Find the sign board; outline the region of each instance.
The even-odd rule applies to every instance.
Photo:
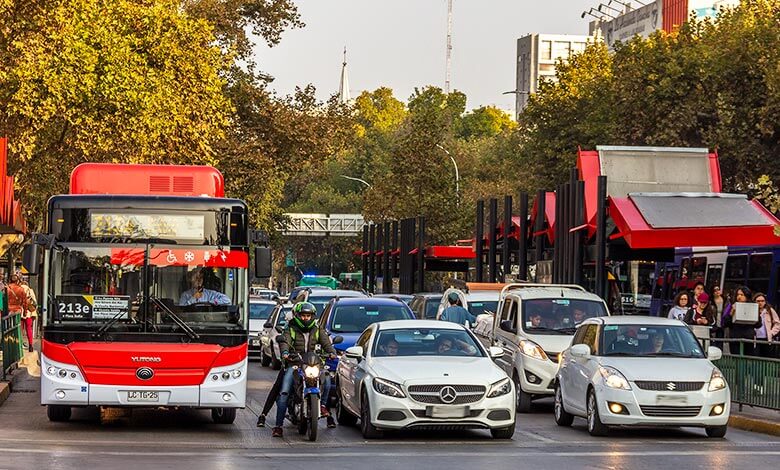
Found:
[[[646,38],[656,31],[662,28],[662,0],[656,0],[648,4],[639,8],[623,14],[610,21],[601,23],[600,27],[604,40],[610,49],[612,48],[617,41],[626,42],[633,38],[636,35]]]
[[[759,318],[758,305],[759,304],[747,302],[737,302],[733,304],[733,311],[732,318],[734,323],[745,324],[753,324],[757,322]]]
[[[86,295],[60,295],[55,297],[55,320],[67,321],[72,320],[106,320],[114,318],[116,316],[121,319],[125,319],[129,318],[130,306],[130,296]]]
[[[204,215],[144,214],[122,213],[108,213],[92,211],[90,215],[90,233],[93,238],[116,237],[145,239],[150,238],[158,238],[202,241],[204,237]]]

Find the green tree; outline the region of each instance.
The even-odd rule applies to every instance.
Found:
[[[494,137],[504,132],[515,128],[516,124],[507,113],[493,106],[484,106],[475,109],[463,116],[461,120],[461,127],[459,137],[467,139],[486,137]]]

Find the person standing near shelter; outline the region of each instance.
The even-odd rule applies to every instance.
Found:
[[[735,303],[747,303],[751,302],[752,292],[748,287],[743,286],[736,289],[734,298],[736,302],[729,305],[727,310],[724,311],[722,324],[727,333],[727,338],[736,339],[751,340],[755,339],[755,329],[761,327],[761,318],[754,324],[746,324],[734,323],[733,319],[733,315],[735,308]],[[736,343],[730,344],[730,350],[732,354],[739,353],[741,347],[745,355],[752,356],[756,355],[754,343],[745,341],[741,345]]]
[[[6,288],[8,296],[8,309],[9,315],[17,314],[22,315],[23,323],[27,329],[28,327],[28,323],[24,316],[27,309],[27,296],[26,292],[20,283],[20,278],[18,274],[12,274],[10,277],[10,281]],[[30,333],[32,328],[30,320],[29,329]],[[32,343],[28,347],[32,347]]]
[[[714,324],[714,318],[713,309],[709,302],[709,295],[705,292],[701,292],[697,297],[696,302],[687,313],[683,321],[687,324],[692,325],[710,326]]]
[[[456,292],[449,292],[447,299],[450,306],[444,309],[439,320],[456,323],[465,326],[467,321],[472,325],[474,325],[476,321],[476,317],[463,307],[458,305],[459,297]]]
[[[22,321],[24,325],[28,341],[28,351],[33,352],[34,327],[34,323],[38,316],[37,309],[37,299],[34,292],[27,282],[27,281],[20,277],[20,284],[26,295],[26,307],[24,312],[22,315]]]
[[[669,310],[668,318],[683,321],[689,309],[688,305],[689,301],[689,294],[685,291],[681,291],[675,296],[674,301],[674,306]]]
[[[767,303],[765,294],[759,292],[753,295],[753,301],[758,304],[759,312],[759,317],[761,321],[761,326],[755,329],[755,334],[756,340],[763,341],[774,341],[774,337],[780,339],[780,318],[775,310],[771,305]],[[776,358],[776,345],[766,344],[757,344],[758,355],[767,358]]]

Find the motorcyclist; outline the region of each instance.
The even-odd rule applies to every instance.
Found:
[[[280,342],[281,354],[286,368],[279,396],[276,402],[277,413],[275,426],[272,430],[272,437],[283,437],[282,427],[286,415],[289,396],[293,389],[294,370],[291,363],[287,361],[292,353],[302,355],[306,353],[315,351],[318,344],[332,358],[336,358],[336,352],[326,331],[316,323],[316,307],[308,302],[299,302],[293,308],[294,316],[288,324],[283,333],[284,342]],[[330,374],[323,374],[323,382],[321,397],[321,415],[328,418],[328,427],[334,427],[335,423],[327,408],[328,392],[330,388]]]

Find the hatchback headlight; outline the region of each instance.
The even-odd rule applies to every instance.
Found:
[[[543,349],[540,346],[533,342],[528,340],[520,340],[519,345],[521,352],[525,355],[534,358],[542,360],[547,360],[547,356]]]
[[[505,395],[511,392],[511,383],[509,378],[505,378],[491,385],[487,394],[487,398],[492,398],[500,396]]]
[[[606,386],[612,388],[616,389],[631,390],[631,387],[627,380],[617,369],[606,366],[599,367],[599,372]]]
[[[393,397],[399,398],[403,398],[406,396],[399,384],[386,380],[378,378],[373,379],[373,386],[376,391],[381,394]]]
[[[317,366],[306,366],[304,369],[304,373],[307,378],[313,379],[319,377],[320,373],[320,368]]]
[[[712,392],[724,389],[727,385],[726,381],[719,369],[714,368],[711,374],[710,383],[709,381],[708,391]]]

